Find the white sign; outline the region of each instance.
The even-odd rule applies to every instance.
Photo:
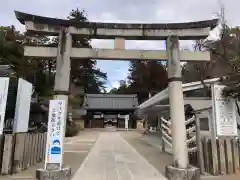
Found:
[[[222,96],[223,89],[226,87],[223,85],[213,85],[212,88],[213,110],[213,117],[215,117],[216,127],[217,132],[216,130],[218,136],[238,136],[237,128],[236,113],[236,109],[235,100],[233,99],[229,99]]]
[[[1,77],[0,80],[0,135],[4,134],[3,133],[4,124],[5,116],[6,108],[7,100],[8,92],[9,82],[9,78],[5,77]]]
[[[117,115],[104,115],[104,118],[113,119],[113,118],[117,118]]]
[[[95,115],[92,117],[97,118],[101,118],[101,115]]]
[[[118,114],[118,118],[122,118],[125,119],[126,115],[122,115]]]
[[[16,100],[15,114],[14,118],[13,131],[15,133],[24,132],[28,132],[29,117],[30,111],[31,100],[32,92],[33,91],[32,88],[33,88],[32,84],[25,80],[20,78],[18,81],[17,95]]]
[[[128,129],[128,127],[129,115],[125,115],[125,129]]]
[[[45,166],[45,170],[47,166],[47,164],[55,163],[53,164],[59,164],[60,169],[62,167],[63,153],[63,147],[65,134],[64,126],[65,122],[64,124],[65,116],[64,118],[65,112],[65,101],[63,100],[50,100],[49,110],[48,125],[48,132],[46,149]]]

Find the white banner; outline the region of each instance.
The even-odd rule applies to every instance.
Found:
[[[233,99],[229,99],[222,96],[223,89],[226,87],[223,85],[213,85],[212,88],[213,94],[212,92],[213,106],[213,117],[215,117],[216,129],[217,130],[216,132],[218,136],[238,136],[237,128],[236,113],[236,109],[235,100]]]
[[[47,164],[52,163],[61,165],[58,167],[62,168],[63,154],[63,149],[65,133],[64,126],[64,119],[65,121],[64,115],[66,110],[65,109],[65,101],[63,100],[50,100],[49,110],[48,125],[48,132],[46,149],[45,168],[46,170]]]
[[[23,79],[19,78],[18,83],[17,94],[16,103],[14,120],[13,131],[14,133],[27,132],[28,132],[29,118],[31,101],[32,91],[33,91],[32,84],[29,82]]]
[[[0,135],[4,134],[3,133],[4,123],[5,117],[6,107],[8,92],[9,82],[9,78],[5,77],[1,77],[0,80]]]

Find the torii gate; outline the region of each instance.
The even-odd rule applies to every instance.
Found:
[[[169,174],[177,172],[182,174],[193,170],[188,168],[188,160],[186,140],[186,129],[184,123],[185,119],[184,114],[184,108],[182,86],[181,70],[180,61],[210,61],[210,56],[209,52],[202,52],[180,51],[179,46],[179,40],[197,40],[206,38],[211,30],[217,26],[218,19],[196,22],[164,24],[137,24],[115,23],[80,22],[39,16],[15,11],[16,16],[19,21],[25,25],[27,31],[46,35],[59,36],[59,42],[58,47],[41,47],[25,46],[24,55],[28,57],[53,58],[57,59],[55,82],[54,87],[55,95],[54,99],[60,99],[65,100],[67,105],[68,99],[70,75],[70,60],[75,58],[79,59],[90,58],[96,59],[115,60],[168,60],[168,70],[170,106],[170,113],[172,121],[173,133],[173,144],[174,166],[168,166],[167,171]],[[104,49],[72,48],[72,37],[76,38],[80,36],[83,37],[88,37],[96,39],[115,39],[115,45],[114,49]],[[162,50],[125,50],[125,40],[166,40],[167,44],[166,51]],[[167,176],[171,179],[177,178],[169,175]]]

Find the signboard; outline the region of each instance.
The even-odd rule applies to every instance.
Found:
[[[125,115],[125,129],[128,129],[128,127],[129,115]]]
[[[46,150],[45,164],[45,168],[46,170],[48,164],[56,164],[60,165],[57,167],[61,168],[62,167],[63,155],[63,148],[65,133],[64,127],[65,121],[65,116],[64,118],[65,112],[65,101],[63,100],[50,100],[49,110],[48,125],[48,132]]]
[[[97,118],[101,118],[101,115],[94,115],[93,117],[96,119]]]
[[[117,115],[104,115],[104,118],[109,118],[110,119],[117,118]]]
[[[120,118],[125,119],[126,115],[122,115],[118,114],[118,118]]]
[[[6,107],[8,92],[9,82],[9,78],[5,77],[1,77],[0,80],[0,135],[4,134],[3,133],[4,123],[5,117]]]
[[[236,113],[236,109],[235,100],[233,99],[226,98],[222,96],[222,92],[225,87],[224,85],[213,85],[212,88],[213,111],[213,116],[215,120],[216,126],[216,132],[218,136],[238,136],[237,128]]]
[[[30,111],[31,100],[32,92],[32,84],[27,81],[23,79],[19,78],[18,83],[17,95],[16,100],[15,113],[14,117],[13,132],[16,133],[24,132],[28,132],[29,117]]]

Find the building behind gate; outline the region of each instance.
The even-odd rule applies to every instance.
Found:
[[[136,120],[133,115],[138,105],[138,102],[137,95],[133,94],[129,95],[107,94],[86,94],[84,100],[83,107],[87,112],[87,113],[84,120],[84,127],[87,128],[103,128],[108,125],[116,126],[118,128],[124,128],[125,126],[125,115],[129,115],[130,117],[128,124],[129,128],[136,128]]]

